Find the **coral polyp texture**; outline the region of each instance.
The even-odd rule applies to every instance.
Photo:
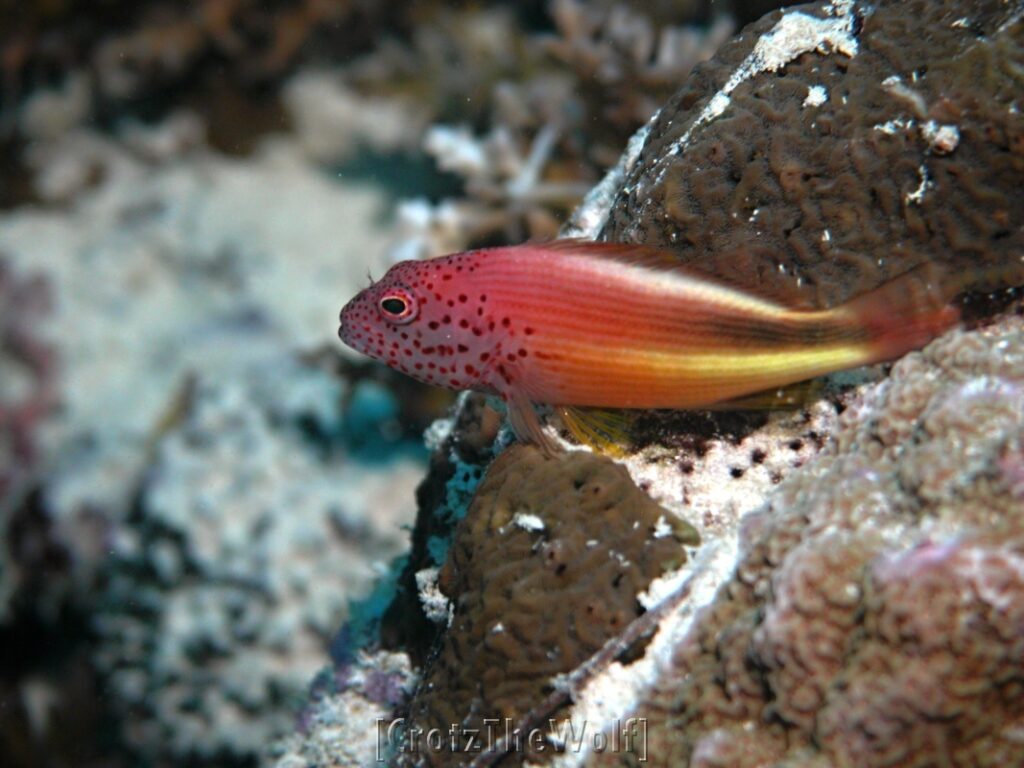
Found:
[[[686,561],[685,546],[699,543],[695,529],[668,514],[634,484],[626,470],[611,460],[581,451],[550,459],[534,447],[516,445],[505,450],[490,467],[454,537],[451,552],[438,577],[438,589],[450,602],[450,620],[439,651],[427,668],[409,712],[410,732],[424,733],[458,723],[483,730],[487,719],[516,721],[544,696],[554,675],[570,672],[628,625],[642,610],[636,596],[655,579]],[[415,756],[449,764],[459,756],[434,752],[427,740],[420,738],[408,746]]]
[[[347,602],[371,587],[383,563],[399,553],[404,538],[399,526],[411,512],[422,463],[403,453],[371,460],[355,449],[352,431],[366,443],[375,440],[374,406],[349,407],[371,388],[347,362],[334,373],[315,360],[339,294],[362,282],[366,265],[345,258],[346,253],[381,254],[387,242],[375,220],[385,201],[377,190],[330,183],[287,137],[247,161],[225,159],[203,146],[201,120],[187,116],[149,128],[127,127],[116,137],[78,128],[50,144],[40,171],[68,203],[7,212],[0,216],[2,323],[6,336],[0,380],[0,431],[12,426],[18,464],[6,462],[0,478],[17,476],[11,487],[29,486],[31,504],[13,508],[12,520],[29,534],[2,565],[0,622],[9,622],[7,592],[52,617],[69,603],[88,615],[107,710],[120,716],[121,743],[153,761],[251,765],[267,741],[290,731],[298,701],[347,613]]]
[[[340,401],[337,380],[284,359],[270,367],[250,369],[246,385],[234,380],[196,382],[180,420],[161,441],[138,493],[132,528],[121,529],[106,567],[105,590],[94,623],[103,643],[95,661],[107,677],[112,704],[124,713],[128,742],[148,758],[170,761],[243,760],[260,752],[262,742],[290,731],[296,708],[352,598],[368,590],[378,572],[366,553],[386,559],[400,552],[399,511],[412,504],[404,498],[420,469],[416,462],[395,461],[386,473],[350,460],[320,456],[296,426],[316,424],[328,430],[342,415],[326,403]],[[381,504],[372,514],[366,504]]]
[[[25,614],[46,625],[29,664],[8,653],[9,680],[0,684],[0,732],[54,733],[79,700],[60,657],[73,654],[95,682],[98,736],[133,765],[344,766],[385,761],[446,764],[649,765],[734,768],[982,768],[1024,765],[1024,317],[1011,291],[969,295],[965,325],[893,364],[829,376],[816,400],[786,413],[644,412],[616,461],[582,450],[551,458],[516,442],[496,404],[470,392],[427,432],[428,476],[407,438],[438,409],[344,352],[325,351],[340,304],[392,258],[551,236],[582,195],[562,235],[664,246],[682,262],[778,300],[830,307],[927,261],[965,279],[1024,257],[1024,1],[831,0],[772,12],[712,53],[762,2],[397,3],[338,0],[105,1],[89,12],[64,0],[0,12],[4,160],[0,206],[32,202],[0,214],[0,508],[8,534],[0,567],[0,652]],[[452,750],[489,720],[541,733],[502,757]],[[89,763],[90,744],[17,739],[38,763]]]
[[[890,379],[867,389],[842,415],[840,428],[822,453],[781,483],[759,511],[743,520],[741,548],[735,571],[678,646],[635,714],[648,718],[653,739],[648,747],[661,763],[698,766],[827,765],[850,766],[994,766],[1024,762],[1024,506],[1019,483],[1021,439],[1024,434],[1024,321],[1015,315],[983,330],[951,333],[896,365]]]
[[[1019,2],[869,2],[837,1],[778,10],[750,26],[701,66],[650,122],[640,156],[617,191],[601,239],[663,244],[679,252],[680,258],[757,288],[782,290],[799,281],[810,300],[832,305],[927,260],[935,260],[955,271],[999,262],[1024,252],[1024,207],[1019,204],[1024,164],[1024,117],[1021,107],[1024,23]]]

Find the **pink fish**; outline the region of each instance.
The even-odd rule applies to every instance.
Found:
[[[507,404],[510,421],[517,435],[552,450],[553,444],[540,427],[533,405],[635,409],[704,407],[844,369],[894,358],[923,345],[959,319],[934,270],[919,268],[845,304],[826,310],[799,309],[758,296],[683,268],[670,253],[643,246],[569,240],[463,252],[429,260],[398,263],[383,278],[354,297],[341,311],[339,337],[351,347],[421,381],[454,389],[471,389],[499,395]]]

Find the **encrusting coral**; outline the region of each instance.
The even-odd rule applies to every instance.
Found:
[[[409,488],[420,467],[415,461],[394,462],[386,473],[349,460],[321,456],[297,425],[334,429],[344,416],[326,402],[340,403],[337,379],[285,359],[250,370],[245,382],[197,380],[179,417],[159,443],[134,505],[133,526],[120,530],[105,568],[105,586],[95,619],[96,632],[104,639],[95,661],[106,676],[113,708],[132,714],[125,718],[128,743],[148,759],[181,760],[251,759],[265,739],[286,733],[293,722],[293,706],[311,677],[352,597],[364,593],[377,573],[365,552],[388,559],[399,552],[401,537],[393,515],[403,507],[398,491]],[[374,502],[392,513],[367,509]],[[338,485],[349,491],[339,498]]]
[[[25,157],[41,207],[4,215],[3,309],[46,293],[24,276],[41,269],[54,289],[55,308],[38,307],[62,366],[41,346],[20,369],[45,398],[21,411],[21,377],[3,381],[4,416],[22,472],[40,444],[58,468],[41,480],[37,501],[90,596],[108,702],[126,717],[130,744],[149,758],[252,764],[266,739],[291,728],[291,702],[346,611],[343,604],[399,546],[398,532],[358,509],[370,493],[400,493],[418,470],[373,473],[330,441],[359,425],[338,410],[344,384],[301,361],[333,316],[339,285],[361,279],[363,269],[333,252],[382,253],[381,232],[336,231],[338,209],[362,223],[377,220],[378,194],[341,194],[332,177],[360,146],[382,154],[408,150],[422,130],[426,152],[452,173],[444,194],[403,206],[403,256],[555,233],[559,219],[626,144],[624,158],[589,195],[563,234],[665,245],[688,262],[754,288],[831,305],[928,259],[962,274],[1024,253],[1021,2],[822,2],[770,14],[700,65],[731,27],[701,3],[553,3],[550,32],[536,32],[510,4],[407,4],[296,0],[257,9],[249,0],[216,0],[179,8],[163,2],[138,4],[111,30],[76,26],[71,77],[12,116],[36,147]],[[539,723],[551,712],[598,725],[619,716],[646,718],[646,756],[653,764],[705,766],[1004,766],[1024,762],[1024,521],[1024,322],[1011,316],[947,335],[894,367],[834,378],[803,412],[770,415],[646,414],[622,467],[585,453],[549,460],[511,442],[480,396],[463,396],[454,417],[429,430],[433,455],[407,564],[379,623],[379,648],[337,638],[281,765],[324,765],[372,759],[374,720],[408,713],[408,725],[446,728],[492,715]],[[274,136],[244,161],[226,161],[204,147],[204,121],[181,113],[154,130],[124,125],[116,141],[80,126],[86,117],[182,87],[210,110],[209,133],[241,155],[211,108],[216,81],[275,83],[311,50],[296,45],[345,36],[322,72],[303,72],[260,115],[278,131],[285,115],[298,137]],[[11,26],[4,82],[28,84],[46,52]],[[569,749],[547,758],[560,765],[635,761],[640,755]],[[395,38],[353,61],[373,37],[349,34],[385,19]],[[599,659],[636,616],[652,631]],[[62,407],[50,424],[50,380],[56,379]],[[1000,301],[982,300],[973,313],[989,322]],[[687,520],[701,532],[700,546],[688,549]],[[4,314],[4,329],[25,330],[24,318]],[[51,18],[81,18],[59,1]],[[365,24],[332,28],[338,14]],[[169,397],[177,419],[160,419]]]
[[[6,541],[19,551],[13,565],[61,556],[61,569],[35,567],[23,603],[39,616],[86,615],[93,647],[76,651],[102,679],[104,711],[122,717],[111,733],[124,753],[172,762],[253,764],[265,741],[290,731],[296,703],[346,614],[346,600],[369,588],[379,569],[377,559],[395,556],[402,538],[395,515],[413,513],[412,491],[422,469],[398,427],[372,421],[393,422],[403,415],[383,382],[358,381],[354,365],[327,371],[318,355],[340,285],[362,282],[365,266],[344,258],[350,249],[372,257],[387,245],[377,218],[385,203],[377,189],[333,183],[307,162],[294,139],[283,138],[248,160],[228,160],[204,146],[201,120],[188,116],[148,128],[127,124],[117,137],[80,127],[53,144],[40,171],[64,191],[65,204],[4,212],[0,234],[12,331],[51,347],[58,364],[37,381],[15,361],[0,377],[10,404],[49,393],[61,404],[29,433],[38,454],[30,484],[34,528],[20,523]],[[45,677],[55,700],[64,698],[64,681],[55,673]],[[335,581],[338,590],[306,591],[312,581]],[[340,232],[339,209],[353,218]],[[35,308],[49,294],[52,308]],[[39,642],[41,657],[52,642]]]

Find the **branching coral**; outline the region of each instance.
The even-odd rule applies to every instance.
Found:
[[[81,68],[93,72],[100,92],[106,98],[138,97],[158,86],[180,82],[208,60],[226,64],[230,75],[245,84],[280,76],[294,61],[327,38],[338,48],[360,47],[366,28],[388,16],[391,4],[349,0],[291,0],[270,4],[241,0],[208,0],[184,5],[158,0],[140,3],[106,0],[84,9],[60,0],[56,2],[30,3],[3,10],[3,37],[0,43],[6,87],[4,102],[8,108],[21,87],[36,84],[54,71]]]
[[[686,26],[686,22],[707,23],[696,9],[648,9],[642,12],[617,4],[589,5],[568,1],[551,5],[555,33],[529,34],[519,29],[510,41],[502,30],[518,26],[507,10],[500,7],[450,18],[448,23],[420,29],[414,39],[416,56],[386,47],[351,68],[353,82],[365,89],[395,88],[395,83],[431,89],[435,125],[425,136],[424,146],[442,168],[464,178],[467,196],[433,205],[421,200],[400,211],[400,224],[405,231],[396,255],[407,259],[463,248],[476,243],[554,236],[562,219],[620,152],[630,134],[647,119],[697,62],[708,57],[733,28],[726,16],[707,26]],[[486,58],[479,56],[489,40],[492,49]],[[472,127],[480,123],[491,127],[483,132]]]

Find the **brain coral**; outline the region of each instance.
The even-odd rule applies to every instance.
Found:
[[[1024,85],[1024,23],[1020,3],[932,1],[866,3],[836,0],[771,13],[721,48],[713,60],[701,65],[651,122],[641,152],[619,188],[599,239],[667,244],[684,259],[755,286],[785,288],[796,280],[820,303],[835,303],[931,258],[956,269],[1000,261],[1024,251],[1024,209],[1018,198],[1024,179],[1024,119],[1019,102]]]
[[[441,591],[453,602],[451,622],[435,660],[427,669],[411,706],[410,721],[415,728],[447,730],[455,722],[480,729],[485,718],[518,718],[550,689],[551,677],[574,669],[642,612],[636,598],[657,577],[686,559],[683,545],[698,542],[692,528],[670,516],[634,485],[625,469],[608,459],[581,452],[549,459],[534,447],[516,445],[503,452],[490,467],[457,533],[439,579]],[[447,763],[456,756],[429,751],[427,742],[416,745],[420,756]]]
[[[1010,317],[984,330],[953,332],[896,364],[891,378],[873,387],[841,416],[841,428],[824,451],[780,484],[760,512],[746,518],[738,567],[683,641],[640,713],[651,722],[651,755],[693,766],[833,765],[842,766],[991,766],[1024,764],[1024,506],[1021,482],[1024,435],[1024,319]]]

